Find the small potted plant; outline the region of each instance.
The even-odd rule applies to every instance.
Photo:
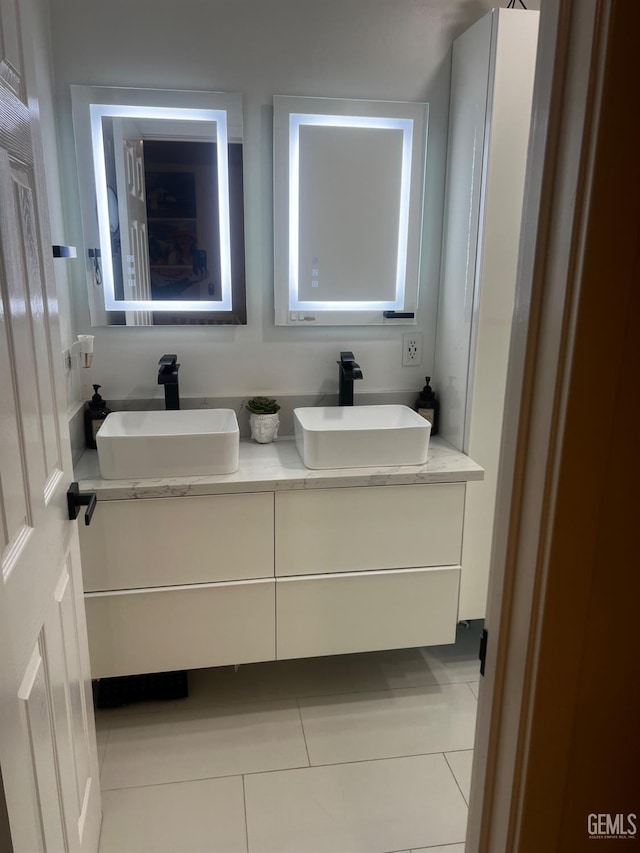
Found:
[[[249,418],[251,430],[251,435],[252,439],[259,443],[268,443],[273,441],[277,436],[280,421],[278,413],[280,407],[275,399],[262,396],[258,396],[251,399],[247,402],[246,407],[250,414]]]

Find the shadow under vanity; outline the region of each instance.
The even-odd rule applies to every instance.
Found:
[[[287,437],[265,446],[241,440],[238,470],[232,474],[135,481],[100,479],[97,452],[87,450],[75,469],[81,488],[97,493],[99,505],[90,527],[79,526],[92,673],[93,678],[449,643],[455,641],[460,585],[466,583],[461,558],[466,482],[483,479],[483,468],[436,436],[430,440],[428,461],[423,465],[376,468],[308,470],[299,456],[294,439]]]

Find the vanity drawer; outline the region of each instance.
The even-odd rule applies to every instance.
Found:
[[[92,594],[85,596],[92,678],[235,664],[275,659],[275,581],[271,579],[130,592]]]
[[[450,643],[455,642],[460,571],[459,566],[285,578],[276,580],[277,624],[276,654],[278,659],[298,658]]]
[[[107,501],[100,502],[89,527],[80,526],[82,568],[85,591],[117,590],[267,577],[273,577],[273,493],[255,493],[234,495]]]
[[[461,555],[465,486],[461,483],[365,487],[313,490],[301,492],[281,492],[275,494],[276,576],[284,576],[430,566],[458,565]]]

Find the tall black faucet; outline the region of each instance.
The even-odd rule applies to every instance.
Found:
[[[161,357],[158,363],[160,367],[158,373],[158,384],[163,385],[165,394],[165,406],[166,410],[180,410],[178,375],[180,365],[177,361],[177,354],[166,354]]]
[[[363,378],[362,370],[355,360],[352,352],[344,351],[340,353],[340,361],[337,362],[339,366],[339,405],[344,406],[353,406],[353,386],[354,380],[358,380]]]

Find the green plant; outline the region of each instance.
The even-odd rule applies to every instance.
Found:
[[[254,414],[275,414],[280,408],[280,406],[275,399],[262,396],[258,396],[251,399],[245,404],[248,411]]]

